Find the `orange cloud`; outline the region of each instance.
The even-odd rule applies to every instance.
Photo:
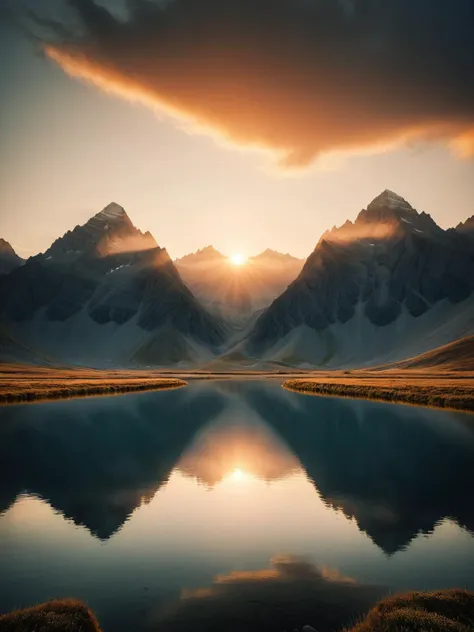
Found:
[[[241,630],[282,629],[300,629],[307,624],[321,631],[340,629],[368,609],[383,593],[383,589],[360,584],[353,579],[340,574],[336,569],[320,568],[300,558],[288,555],[279,555],[271,560],[269,568],[246,571],[233,571],[226,575],[217,575],[210,586],[182,591],[180,600],[166,609],[156,612],[153,618],[154,629],[165,629],[170,632],[184,632],[191,629],[197,632],[213,630],[227,630],[234,632]]]
[[[44,41],[46,54],[71,75],[92,83],[103,90],[146,105],[187,123],[191,128],[241,147],[262,149],[271,152],[282,167],[291,168],[307,166],[323,154],[334,152],[353,153],[382,150],[418,140],[444,140],[460,155],[471,156],[474,152],[474,92],[471,79],[474,73],[474,48],[466,21],[474,10],[466,0],[455,0],[442,10],[423,13],[423,1],[392,0],[382,3],[359,0],[352,2],[297,0],[174,0],[159,6],[151,0],[130,0],[129,21],[118,21],[91,0],[70,0],[84,23],[87,36],[71,36],[59,42]]]

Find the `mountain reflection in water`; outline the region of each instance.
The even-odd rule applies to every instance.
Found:
[[[282,398],[278,399],[263,389],[255,389],[249,393],[249,400],[257,412],[272,425],[299,459],[306,473],[328,506],[342,511],[349,518],[355,518],[360,529],[366,532],[379,547],[389,554],[403,548],[419,533],[430,533],[443,518],[448,517],[474,533],[474,505],[468,500],[474,483],[474,416],[446,411],[436,411],[420,407],[377,404],[365,401],[305,396],[299,399],[297,410]]]
[[[328,506],[342,512],[357,523],[385,553],[392,553],[408,544],[419,532],[429,533],[445,516],[474,533],[474,505],[469,501],[474,487],[474,426],[469,415],[404,406],[382,405],[363,401],[294,395],[264,383],[219,382],[173,392],[130,397],[91,399],[5,408],[5,419],[0,428],[0,511],[8,509],[20,493],[30,493],[48,501],[54,508],[101,539],[110,538],[142,503],[150,501],[176,468],[211,488],[227,476],[252,476],[270,482],[303,470]]]
[[[289,630],[317,620],[319,631],[332,629],[362,612],[388,588],[470,586],[466,557],[474,552],[474,506],[471,500],[474,483],[474,416],[461,413],[343,399],[304,396],[283,390],[277,382],[199,382],[178,391],[74,400],[3,408],[0,429],[0,563],[10,567],[9,581],[0,580],[0,611],[50,598],[71,595],[89,600],[107,630],[145,629],[145,624],[172,631],[201,630],[275,629],[277,619]],[[433,571],[433,548],[411,551],[410,542],[437,541],[433,530],[440,528],[450,544],[439,560],[443,570]]]
[[[180,471],[206,485],[212,487],[227,477],[231,477],[238,480],[248,476],[253,476],[268,482],[277,480],[301,470],[301,465],[297,457],[279,437],[245,401],[229,398],[229,402],[220,415],[203,427],[197,434],[177,464]]]
[[[52,404],[28,405],[5,409],[6,419],[0,430],[0,451],[1,477],[0,510],[7,508],[20,493],[29,493],[47,500],[50,505],[79,525],[84,525],[94,535],[103,540],[110,538],[124,523],[141,503],[151,499],[168,479],[180,456],[195,434],[208,420],[221,412],[224,405],[223,399],[208,393],[178,396],[177,391],[169,391],[158,400],[151,394],[135,397],[80,399]]]

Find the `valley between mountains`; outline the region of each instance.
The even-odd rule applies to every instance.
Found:
[[[474,216],[455,227],[443,231],[425,212],[419,212],[400,196],[386,189],[351,221],[325,232],[306,261],[268,249],[237,266],[211,245],[174,262],[150,233],[137,229],[124,208],[113,202],[81,226],[77,226],[55,241],[45,252],[23,261],[5,240],[0,240],[0,357],[7,386],[3,390],[3,399],[29,399],[35,395],[21,395],[10,386],[20,378],[19,366],[37,367],[37,371],[51,379],[74,370],[102,373],[103,378],[124,371],[135,377],[198,377],[242,375],[312,376],[313,386],[306,381],[303,391],[327,393],[334,387],[314,387],[315,376],[349,380],[364,372],[366,378],[376,375],[414,375],[422,371],[444,380],[439,397],[405,396],[402,401],[471,408],[473,394],[469,380],[474,368]],[[457,375],[457,395],[443,391],[447,375]],[[460,392],[460,374],[468,381]],[[341,394],[358,394],[348,387]],[[361,395],[372,396],[369,386]]]

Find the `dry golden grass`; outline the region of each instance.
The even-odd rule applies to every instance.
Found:
[[[457,589],[432,592],[414,592],[394,596],[381,600],[370,610],[365,619],[351,628],[347,628],[345,632],[469,632],[474,630],[474,592]],[[66,599],[47,603],[23,610],[18,610],[0,617],[0,632],[100,632],[100,626],[94,615],[85,604],[78,601]]]
[[[359,370],[350,372],[312,373],[305,378],[286,380],[283,385],[287,389],[308,394],[316,395],[337,396],[407,403],[418,405],[442,407],[467,410],[474,410],[474,373],[439,372],[435,370],[416,371],[405,370],[368,371]]]
[[[456,589],[424,593],[415,592],[394,596],[380,601],[368,614],[364,621],[345,632],[472,632],[474,628],[474,593],[463,590]]]
[[[70,599],[52,601],[30,608],[16,611],[0,617],[0,632],[100,632],[100,626],[95,616],[86,605],[81,602]]]
[[[71,367],[52,367],[5,364],[0,364],[0,404],[36,400],[98,395],[182,387],[190,380],[241,379],[285,379],[284,386],[290,390],[316,395],[327,395],[388,401],[469,410],[474,410],[474,372],[439,371],[434,369],[414,370],[403,369],[305,372],[261,371],[235,371],[217,372],[196,370],[192,371],[154,370],[101,370]]]
[[[172,377],[163,377],[153,372],[135,371],[102,371],[93,369],[40,367],[9,364],[0,365],[0,403],[14,403],[28,401],[100,395],[109,395],[130,392],[176,388],[187,385],[184,380]]]

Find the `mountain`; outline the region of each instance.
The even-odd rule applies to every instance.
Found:
[[[474,214],[464,222],[459,224],[455,229],[457,233],[464,235],[470,238],[474,239]]]
[[[474,332],[474,242],[469,238],[471,219],[460,228],[443,231],[428,214],[417,212],[405,199],[387,189],[360,212],[355,222],[347,221],[341,228],[334,228],[323,235],[298,277],[288,288],[258,319],[242,347],[249,356],[301,365],[334,367],[357,366],[384,361],[393,361],[416,355]]]
[[[24,260],[18,256],[12,246],[7,241],[0,237],[0,275],[5,275],[9,273],[16,268],[21,266],[24,262]]]
[[[54,242],[46,252],[31,258],[23,265],[0,279],[0,317],[12,336],[30,348],[68,362],[98,366],[119,363],[123,365],[189,363],[211,358],[226,336],[223,324],[205,310],[186,287],[165,249],[159,247],[150,233],[143,233],[134,227],[125,210],[117,204],[112,203],[82,226],[78,226]]]
[[[15,338],[4,324],[0,322],[0,358],[1,362],[8,362],[32,365],[38,365],[53,364],[54,360],[46,356],[39,353],[35,350],[28,347],[20,341]]]
[[[427,370],[431,369],[458,372],[474,372],[474,335],[470,335],[414,357],[377,368],[382,369],[402,369]]]
[[[269,249],[258,255],[250,258],[241,266],[235,266],[231,261],[212,246],[204,248],[175,261],[181,276],[193,293],[209,310],[229,320],[235,325],[247,323],[254,313],[268,306],[296,278],[302,267],[303,261],[288,254],[282,254]]]

